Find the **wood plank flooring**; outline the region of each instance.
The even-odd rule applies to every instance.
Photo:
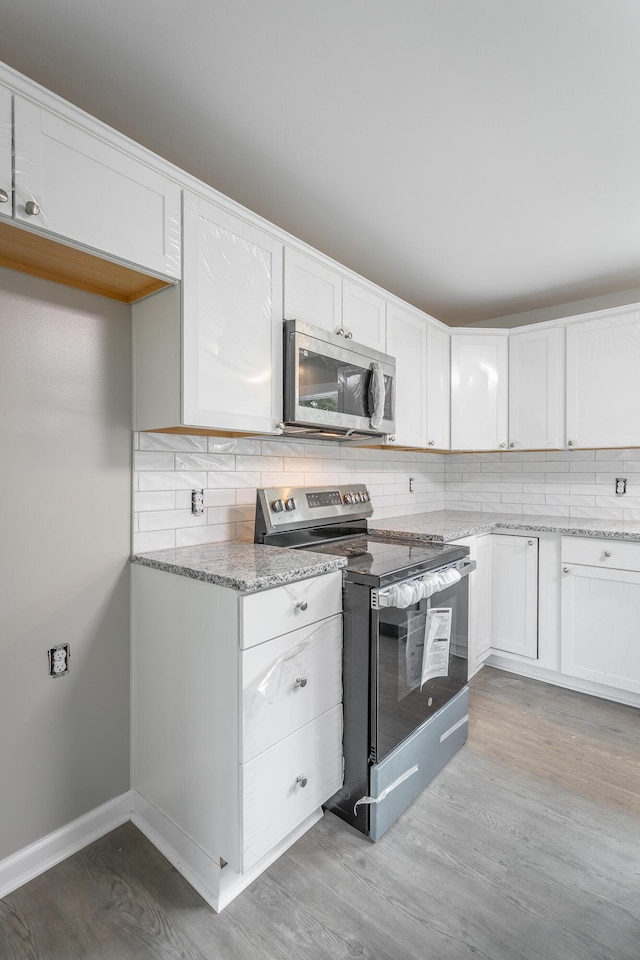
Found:
[[[348,960],[632,960],[640,959],[640,713],[636,710],[486,668],[472,682],[470,741],[381,841],[372,846],[331,814],[325,817],[218,917],[131,824],[125,825],[0,901],[0,960],[276,960]]]

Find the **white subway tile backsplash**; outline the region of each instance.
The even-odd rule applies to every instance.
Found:
[[[330,486],[357,481],[366,482],[374,502],[374,517],[381,518],[445,509],[548,516],[605,519],[640,518],[640,450],[520,451],[445,455],[417,451],[353,447],[348,444],[309,442],[287,438],[230,438],[183,436],[170,434],[135,434],[134,439],[134,512],[133,543],[135,551],[237,538],[252,540],[256,489],[263,486]],[[191,489],[205,489],[205,515],[195,519],[190,512]],[[626,475],[629,491],[623,498],[614,495],[614,478]],[[409,492],[409,478],[413,479],[413,493]]]
[[[146,451],[139,451],[134,453],[134,469],[138,471],[174,470],[174,453],[170,452]]]
[[[196,451],[205,452],[207,449],[207,438],[199,436],[169,434],[159,433],[140,433],[135,435],[139,438],[139,450],[146,450],[185,451],[195,452]]]
[[[207,473],[192,472],[188,473],[176,471],[172,472],[164,471],[156,472],[141,472],[137,474],[139,482],[139,491],[199,489],[207,486]]]

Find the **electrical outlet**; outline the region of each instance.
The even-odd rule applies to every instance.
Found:
[[[409,479],[409,492],[412,493],[414,492],[414,486],[415,478],[411,477]]]
[[[626,478],[615,478],[615,491],[616,495],[622,495],[626,494],[627,480]]]
[[[54,678],[66,675],[69,671],[70,651],[69,644],[64,643],[48,650],[49,676]]]
[[[203,493],[203,489],[192,489],[191,508],[192,515],[199,516],[203,515],[204,511]]]

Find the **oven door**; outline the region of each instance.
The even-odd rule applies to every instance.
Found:
[[[371,761],[377,764],[467,685],[468,673],[468,576],[463,576],[460,581],[407,608],[387,607],[372,611],[371,624],[372,669],[371,674]]]
[[[287,424],[328,429],[344,432],[354,431],[374,435],[394,433],[395,362],[392,358],[347,340],[323,332],[325,339],[310,335],[293,326],[298,321],[286,321],[285,326],[285,357],[284,419]]]

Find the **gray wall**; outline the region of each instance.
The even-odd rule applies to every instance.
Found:
[[[0,860],[129,788],[129,574],[127,561],[130,541],[131,395],[130,310],[124,305],[6,270],[0,273]],[[65,640],[72,646],[70,675],[57,679],[48,678],[47,649]]]
[[[629,289],[580,300],[562,303],[521,313],[498,317],[492,319],[469,324],[473,327],[481,327],[510,328],[535,323],[565,318],[595,311],[618,307],[640,302],[640,286]]]

